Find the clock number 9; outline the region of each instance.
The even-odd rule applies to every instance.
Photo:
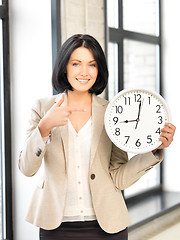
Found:
[[[115,135],[118,136],[120,135],[120,128],[116,128],[115,131]]]
[[[114,117],[113,119],[114,123],[114,125],[116,125],[118,121],[118,117]]]

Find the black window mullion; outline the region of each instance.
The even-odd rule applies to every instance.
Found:
[[[120,29],[110,28],[109,29],[109,40],[112,42],[118,42],[122,39],[120,38],[133,40],[135,41],[139,41],[152,44],[160,44],[161,40],[161,37],[158,37],[141,33],[134,32]]]
[[[52,41],[52,66],[53,68],[56,60],[57,55],[57,51],[58,52],[61,45],[61,23],[60,21],[61,1],[57,0],[51,0],[51,17]],[[53,90],[53,93],[54,95],[58,93],[57,92],[54,88]]]
[[[7,15],[7,9],[5,4],[4,4],[0,6],[0,18],[2,19],[6,17]]]
[[[5,232],[3,232],[3,234],[6,238],[7,239],[11,240],[13,239],[13,235],[12,212],[12,178],[11,155],[12,151],[11,150],[11,117],[10,94],[10,85],[11,87],[10,80],[10,68],[9,45],[9,27],[8,4],[8,0],[3,0],[2,3],[0,12],[2,21],[3,41],[3,74],[4,80],[3,78],[4,92],[4,159],[5,157],[4,166],[4,171],[5,188],[3,192],[5,196],[5,202],[2,203],[5,204],[5,208],[2,209],[6,211],[1,213],[5,215],[5,217],[3,223],[5,226]]]
[[[119,29],[123,29],[123,0],[118,0],[118,9],[119,23]]]
[[[124,56],[123,52],[124,54],[123,45],[123,39],[121,38],[118,44],[118,64],[119,68],[118,75],[118,91],[120,91],[124,89]]]
[[[162,7],[162,3],[161,0],[159,0],[159,40],[160,38],[159,47],[159,82],[160,86],[159,87],[160,93],[163,97],[163,83],[162,66],[163,66],[162,59],[163,59],[162,56],[162,40],[161,42],[162,34],[162,9],[161,11]],[[160,183],[162,187],[163,184],[163,168],[164,164],[162,163],[160,166]]]
[[[54,66],[57,55],[57,53],[61,45],[61,30],[60,17],[60,13],[61,5],[59,0],[51,0],[51,16],[52,34],[52,64],[54,68]]]

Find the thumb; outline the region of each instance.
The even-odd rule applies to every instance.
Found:
[[[62,94],[62,96],[60,100],[55,104],[60,107],[64,101],[64,94]]]

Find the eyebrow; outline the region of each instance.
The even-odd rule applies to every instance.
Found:
[[[73,59],[70,61],[74,61],[83,62],[77,59]],[[89,63],[96,62],[96,60],[94,59],[90,61],[89,62]]]

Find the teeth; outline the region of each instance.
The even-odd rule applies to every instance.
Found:
[[[82,80],[84,79],[77,79],[77,81],[81,82],[85,82],[90,81],[88,79]]]

